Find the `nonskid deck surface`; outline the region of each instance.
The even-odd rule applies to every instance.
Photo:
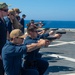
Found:
[[[41,53],[44,55],[41,57],[49,62],[49,66],[47,70],[44,75],[75,75],[75,32],[67,32],[66,34],[62,35],[62,37],[58,40],[53,41],[47,48],[41,48],[40,53]]]

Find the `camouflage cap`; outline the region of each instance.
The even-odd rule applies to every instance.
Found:
[[[0,1],[0,9],[2,9],[6,7],[11,6],[6,4],[7,3],[1,3]]]

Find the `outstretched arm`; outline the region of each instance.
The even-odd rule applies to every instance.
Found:
[[[27,45],[27,52],[30,52],[36,50],[37,48],[41,48],[43,46],[48,46],[50,43],[50,41],[41,39],[41,41],[40,39],[38,43],[34,43],[30,45]]]

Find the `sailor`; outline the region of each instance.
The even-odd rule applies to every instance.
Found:
[[[39,75],[39,72],[35,69],[36,70],[32,69],[27,69],[23,70],[23,68],[21,72],[21,69],[22,59],[21,59],[23,54],[27,54],[25,53],[30,52],[32,51],[37,49],[35,48],[40,48],[40,47],[48,45],[50,43],[46,40],[42,40],[44,39],[39,40],[39,42],[30,44],[31,45],[26,45],[22,44],[25,37],[25,35],[23,35],[22,31],[19,29],[15,29],[11,31],[10,36],[10,41],[7,41],[3,48],[2,49],[2,56],[3,64],[6,75]]]
[[[3,67],[1,57],[2,48],[6,42],[7,36],[7,31],[6,24],[4,18],[6,15],[7,17],[8,11],[8,5],[5,3],[0,3],[0,75],[4,75]]]

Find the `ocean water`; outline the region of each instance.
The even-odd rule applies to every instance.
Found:
[[[44,20],[35,20],[35,22],[38,22],[43,21],[44,25],[43,28],[75,28],[75,21],[56,21]],[[30,22],[30,20],[25,20],[25,27],[26,29],[26,24]]]

